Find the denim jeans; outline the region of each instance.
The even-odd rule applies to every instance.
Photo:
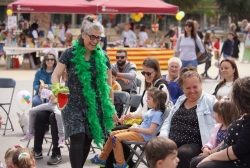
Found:
[[[230,55],[223,53],[223,55],[224,59],[232,57]]]
[[[41,96],[37,94],[33,96],[32,101],[32,107],[35,107],[41,104],[45,102],[47,103],[50,101],[47,99],[43,102],[42,101],[40,97]]]
[[[181,60],[182,62],[182,67],[180,68],[183,68],[189,66],[194,66],[196,69],[198,65],[197,59],[193,60],[188,60],[190,61]]]

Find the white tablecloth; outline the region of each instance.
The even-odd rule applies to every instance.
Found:
[[[4,46],[3,48],[7,56],[8,55],[17,55],[29,53],[40,51],[41,52],[46,52],[50,50],[54,50],[57,54],[59,51],[63,51],[67,48],[28,48],[20,47],[8,46]]]

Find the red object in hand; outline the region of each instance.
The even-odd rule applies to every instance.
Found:
[[[60,110],[64,109],[68,102],[68,94],[60,93],[58,93],[57,102],[58,102],[57,105],[59,110]]]

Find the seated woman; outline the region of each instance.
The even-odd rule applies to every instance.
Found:
[[[249,112],[250,106],[250,77],[246,77],[241,79],[240,78],[235,81],[233,85],[231,97],[231,102],[233,106],[232,109],[237,111],[240,116],[239,119],[235,120],[227,129],[228,133],[223,143],[218,150],[218,151],[206,157],[199,157],[193,160],[190,165],[190,168],[198,167],[199,168],[219,168],[223,167],[228,168],[233,168],[237,167],[242,168],[249,168],[250,166],[249,158],[250,158],[250,111]]]
[[[213,115],[213,107],[217,100],[214,96],[208,94],[202,91],[202,80],[195,67],[186,67],[182,69],[178,83],[183,89],[184,95],[180,96],[176,102],[167,119],[165,120],[159,135],[160,136],[168,137],[176,143],[178,148],[178,157],[180,161],[177,168],[185,168],[189,165],[192,158],[199,155],[201,151],[202,146],[208,142],[210,137],[213,132],[215,121]]]
[[[34,96],[33,95],[32,103],[32,107],[34,107],[43,103],[43,102],[40,97],[40,93],[43,88],[44,88],[48,89],[51,84],[51,76],[57,64],[55,53],[51,50],[46,54],[42,63],[42,68],[37,71],[35,75],[35,78],[33,82],[33,88],[36,92]],[[45,101],[48,102],[48,100]]]
[[[163,75],[163,79],[165,79],[168,83],[169,90],[170,96],[170,100],[175,104],[179,96],[183,95],[183,91],[181,87],[178,85],[178,81],[180,72],[180,69],[182,65],[182,63],[180,59],[176,57],[172,57],[174,58],[170,58],[168,62],[168,73],[167,75]]]
[[[124,115],[121,119],[121,123],[124,120],[128,120],[133,118],[137,118],[145,114],[148,110],[148,106],[146,102],[147,98],[147,90],[152,87],[157,87],[157,88],[161,85],[165,86],[161,89],[167,93],[167,101],[165,102],[169,102],[168,84],[162,77],[159,63],[157,59],[153,57],[148,57],[143,61],[142,68],[142,74],[144,75],[145,79],[145,89],[143,92],[141,102],[139,106],[136,111],[138,113],[130,113],[125,116]],[[108,159],[106,161],[106,168],[114,168],[113,163],[115,163],[114,155],[112,151],[109,155]],[[130,153],[130,149],[126,146],[124,144],[123,149],[125,159],[129,158]],[[113,131],[118,130],[127,129],[132,125],[119,125],[113,129]],[[134,164],[131,158],[128,163],[129,167],[133,167],[135,165]]]
[[[221,60],[220,67],[221,75],[223,78],[216,86],[213,95],[215,95],[218,100],[225,96],[231,98],[230,92],[233,86],[234,81],[236,81],[239,77],[238,69],[236,64],[234,60],[229,58],[228,58]]]

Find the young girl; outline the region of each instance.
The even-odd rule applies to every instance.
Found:
[[[126,140],[130,141],[134,141],[143,142],[150,140],[157,129],[162,122],[162,115],[165,110],[165,103],[167,99],[167,94],[163,91],[161,89],[164,87],[160,86],[160,91],[158,88],[150,88],[148,91],[147,100],[148,108],[151,108],[144,117],[143,121],[140,126],[139,124],[137,127],[131,127],[128,129],[113,131],[107,141],[100,155],[95,155],[95,157],[87,160],[90,163],[98,165],[102,167],[105,167],[107,157],[108,157],[110,152],[113,150],[117,165],[117,168],[128,168],[128,166],[124,159],[123,150],[121,142]]]
[[[16,145],[13,147],[8,149],[5,153],[5,158],[4,156],[5,160],[5,161],[7,168],[13,168],[14,166],[13,162],[12,161],[13,154],[16,153],[14,152],[21,148],[21,149],[24,148],[20,145]]]
[[[211,137],[209,142],[202,147],[203,154],[202,152],[199,156],[207,156],[211,154],[212,153],[216,152],[220,145],[222,141],[223,141],[227,134],[227,127],[236,119],[236,115],[238,114],[234,114],[230,113],[230,111],[233,112],[232,108],[231,103],[228,99],[229,98],[223,98],[215,104],[213,108],[214,114],[214,119],[215,119],[217,123],[215,126],[214,131]]]
[[[55,113],[56,121],[57,121],[58,133],[59,140],[58,143],[58,147],[59,147],[63,148],[65,144],[65,136],[63,124],[61,116],[61,112],[58,108],[56,103],[58,102],[55,99],[48,102],[49,103],[44,103],[37,106],[33,108],[29,111],[29,129],[26,134],[20,141],[25,142],[23,141],[27,141],[33,138],[35,130],[34,131],[35,119],[36,113],[42,110],[47,110]],[[62,74],[60,85],[63,86],[65,85],[66,77],[66,71]]]
[[[16,150],[13,155],[12,161],[14,165],[15,168],[35,168],[35,160],[33,155],[28,149],[24,148],[20,148]]]
[[[176,168],[178,164],[179,160],[178,156],[177,158],[178,151],[177,146],[173,140],[163,137],[158,137],[160,136],[156,137],[155,137],[148,141],[145,148],[146,158],[149,165],[149,168]]]

